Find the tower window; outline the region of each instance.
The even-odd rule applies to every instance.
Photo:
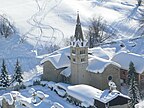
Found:
[[[73,58],[73,61],[76,62],[76,60],[77,59]]]
[[[72,53],[75,54],[76,54],[75,50],[72,50]]]
[[[81,62],[84,62],[85,60],[85,58],[83,58],[82,57]]]
[[[81,54],[85,54],[85,50],[81,50],[80,53]]]

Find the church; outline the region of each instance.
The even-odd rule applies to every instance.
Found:
[[[105,55],[98,55],[103,57],[100,57],[93,55],[93,53],[95,50],[99,53],[102,52],[103,49],[98,48],[94,49],[89,49],[87,45],[87,40],[84,39],[83,33],[80,20],[79,13],[77,16],[75,31],[74,38],[70,43],[70,46],[60,49],[50,54],[41,61],[41,63],[43,66],[43,71],[42,80],[58,82],[63,82],[71,84],[86,84],[97,88],[103,90],[107,88],[108,88],[108,82],[111,80],[115,82],[117,86],[117,89],[120,90],[120,65],[117,63],[106,58],[110,57],[105,53]]]

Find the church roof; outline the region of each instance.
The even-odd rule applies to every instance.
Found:
[[[110,60],[108,60],[95,56],[93,56],[89,55],[90,58],[89,61],[88,67],[86,68],[89,72],[100,73],[104,72],[104,70],[107,66],[111,64],[119,67],[121,66],[117,63]]]
[[[113,53],[110,55],[113,55],[114,51],[114,49],[112,48],[106,49],[98,48],[92,48],[94,49],[90,49],[87,51],[91,54],[88,55],[89,59],[88,58],[89,63],[87,69],[87,70],[91,72],[98,73],[96,72],[102,73],[106,67],[110,64],[112,64],[118,66],[119,66],[118,64],[110,60],[108,60],[112,57],[107,55],[109,53]],[[70,59],[67,57],[70,57],[70,47],[66,47],[61,49],[60,49],[56,51],[55,52],[57,53],[52,53],[48,55],[49,56],[45,58],[41,61],[41,65],[42,64],[47,61],[50,61],[55,67],[57,69],[65,67],[69,67],[65,69],[60,73],[63,75],[67,77],[69,77],[71,73],[70,66]],[[99,55],[96,50],[97,50],[99,49]]]
[[[42,64],[47,61],[49,61],[54,65],[56,69],[59,69],[65,67],[69,67],[70,63],[70,61],[68,57],[69,56],[67,56],[63,53],[58,53],[60,54],[52,55],[51,55],[45,58],[41,61],[41,65]]]
[[[80,40],[84,41],[82,30],[81,25],[79,14],[77,14],[77,24],[76,25],[74,38],[77,40],[75,41]]]

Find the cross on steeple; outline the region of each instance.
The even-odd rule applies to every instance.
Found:
[[[84,41],[82,30],[80,20],[79,13],[78,11],[77,18],[77,24],[76,25],[74,38],[77,40],[75,41],[80,40]]]

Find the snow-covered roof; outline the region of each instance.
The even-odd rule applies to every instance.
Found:
[[[129,97],[123,94],[116,90],[113,90],[111,93],[110,90],[107,89],[107,90],[102,91],[102,93],[100,97],[96,97],[94,98],[104,103],[107,103],[112,100],[119,96],[129,99],[131,99]]]
[[[65,69],[59,74],[61,74],[65,76],[65,77],[69,77],[71,74],[71,68],[69,67]]]
[[[87,69],[88,71],[96,73],[102,73],[107,66],[111,64],[115,65],[119,67],[121,66],[115,62],[108,60],[100,58],[95,56],[91,56],[90,60],[89,58],[89,63]]]
[[[91,105],[95,104],[94,103],[94,99],[95,99],[101,102],[106,103],[107,103],[112,100],[119,96],[123,97],[124,98],[131,99],[127,96],[122,94],[118,91],[117,90],[113,90],[111,93],[110,90],[106,90],[102,91],[98,89],[88,85],[86,85],[80,84],[82,85],[68,86],[68,92],[67,90],[68,94],[69,94],[77,99],[78,99],[85,102],[85,101],[89,103]]]
[[[70,65],[70,61],[68,57],[63,53],[59,54],[53,55],[51,55],[45,58],[41,61],[41,65],[42,64],[47,61],[50,61],[56,68],[57,69],[64,67],[68,67]]]
[[[117,53],[112,59],[112,61],[116,62],[121,65],[121,68],[124,69],[128,70],[129,69],[129,65],[131,61],[134,63],[135,68],[137,72],[138,73],[142,74],[140,73],[144,72],[144,60],[143,56],[137,55],[139,54],[130,53],[122,51],[122,52]]]
[[[63,53],[67,56],[70,56],[70,46],[69,46],[62,48],[56,51],[58,53]]]
[[[109,60],[111,58],[112,58],[115,53],[115,50],[117,49],[113,48],[105,48],[97,47],[93,47],[95,48],[91,48],[87,51],[94,56],[95,56]]]
[[[67,93],[72,96],[79,100],[81,100],[83,102],[87,102],[91,105],[93,106],[94,102],[93,98],[94,98],[95,95],[99,95],[101,92],[102,91],[91,86],[87,85],[79,84],[81,85],[69,86],[67,92]]]
[[[87,69],[88,71],[98,73],[96,72],[102,73],[106,67],[110,64],[112,64],[118,66],[120,66],[115,62],[108,60],[112,58],[115,53],[115,48],[107,48],[95,47],[97,48],[88,49],[90,54],[89,57],[89,63]],[[64,67],[69,67],[65,69],[60,73],[63,75],[67,77],[69,77],[71,73],[70,66],[70,59],[67,57],[70,56],[70,46],[67,47],[63,48],[56,51],[52,53],[47,57],[42,60],[41,63],[42,64],[47,61],[49,60],[56,68],[57,69]]]

